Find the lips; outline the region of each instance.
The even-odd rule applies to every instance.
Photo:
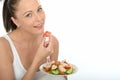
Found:
[[[35,26],[33,27],[39,30],[44,26],[40,25],[37,25],[39,26]]]

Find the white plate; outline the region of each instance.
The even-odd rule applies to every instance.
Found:
[[[61,75],[50,74],[49,72],[44,71],[44,68],[42,68],[48,64],[49,63],[45,63],[43,64],[38,68],[41,70],[41,71],[48,75],[57,76],[67,76],[75,74],[78,70],[78,68],[74,65],[72,64],[74,67],[73,73],[69,74]]]

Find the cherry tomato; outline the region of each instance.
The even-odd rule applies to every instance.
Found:
[[[46,31],[43,35],[43,37],[48,37],[51,33],[52,32]]]
[[[50,67],[45,67],[45,71],[48,72],[50,71]]]
[[[66,69],[70,69],[72,67],[68,65],[68,66],[63,67]]]
[[[57,66],[61,65],[60,64],[60,61],[56,61],[55,64]]]

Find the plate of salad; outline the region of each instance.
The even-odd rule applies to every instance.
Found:
[[[52,75],[54,75],[57,76],[55,75],[60,76],[66,76],[71,75],[77,72],[77,70],[78,70],[76,66],[67,62],[66,60],[61,60],[63,61],[53,61],[45,63],[40,66],[40,70],[47,74]]]

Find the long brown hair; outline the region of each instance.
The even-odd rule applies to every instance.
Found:
[[[4,0],[3,9],[3,21],[4,27],[7,33],[8,32],[15,30],[17,27],[13,22],[11,19],[11,17],[17,18],[15,16],[16,7],[17,3],[21,0]]]

